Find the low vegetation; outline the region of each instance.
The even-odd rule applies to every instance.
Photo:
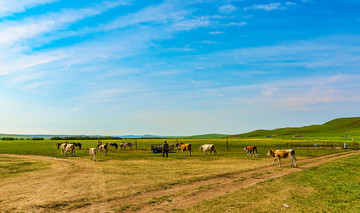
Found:
[[[249,188],[201,202],[185,212],[224,212],[225,209],[228,212],[323,212],[360,212],[360,202],[358,198],[360,194],[360,189],[359,185],[360,177],[360,156],[356,155],[347,158],[328,163],[324,165],[288,175],[282,178],[269,180]]]

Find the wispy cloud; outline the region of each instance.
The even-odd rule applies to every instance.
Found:
[[[57,1],[59,0],[10,0],[12,1],[5,0],[1,0],[0,3],[0,18],[12,15],[12,14],[17,13],[23,12],[27,9],[41,5],[52,3]]]
[[[285,7],[283,7],[282,8],[281,3],[272,3],[268,4],[254,4],[254,5],[249,7],[245,7],[244,10],[264,10],[268,11],[281,9],[285,9]]]
[[[112,2],[107,2],[101,5],[95,5],[91,7],[80,9],[66,9],[56,13],[50,13],[43,15],[28,18],[18,21],[6,21],[1,23],[0,27],[2,30],[0,37],[0,47],[5,46],[9,47],[18,42],[24,42],[24,40],[34,38],[44,34],[53,32],[63,28],[82,19],[100,14],[105,11],[111,8],[124,4],[123,1],[114,1]]]
[[[227,5],[220,6],[219,9],[220,13],[231,13],[235,12],[238,8],[235,6],[231,4],[227,4]]]

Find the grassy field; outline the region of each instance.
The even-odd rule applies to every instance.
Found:
[[[57,141],[46,140],[42,141],[21,140],[15,141],[0,141],[0,154],[30,155],[26,158],[16,157],[0,157],[0,177],[8,189],[0,189],[3,196],[0,203],[0,209],[5,209],[9,212],[18,212],[24,209],[30,209],[35,212],[46,209],[53,211],[58,210],[62,206],[74,210],[83,206],[88,206],[149,192],[150,196],[143,201],[144,205],[149,205],[148,203],[160,198],[151,196],[151,192],[185,185],[200,181],[241,171],[246,171],[269,166],[273,160],[265,155],[269,149],[286,148],[292,140],[260,139],[234,139],[183,139],[166,139],[170,145],[179,142],[190,142],[193,146],[192,156],[180,156],[180,151],[176,150],[170,153],[168,159],[164,159],[161,154],[155,154],[150,151],[150,144],[162,144],[165,139],[137,139],[137,150],[135,145],[131,151],[110,150],[108,156],[97,156],[97,162],[90,161],[86,148],[96,146],[97,140],[83,141],[68,141],[72,142],[80,142],[83,146],[82,150],[76,149],[75,157],[64,156],[54,146]],[[340,153],[348,151],[343,149],[296,149],[296,155],[300,163],[304,159],[335,153]],[[199,144],[214,143],[218,153],[218,156],[205,156],[199,149]],[[259,152],[259,158],[247,158],[242,148],[247,145],[257,145]],[[41,199],[33,197],[31,189],[32,185],[42,195]],[[21,206],[16,207],[16,211],[12,211],[15,200],[22,200],[24,196],[28,198],[21,202]],[[132,205],[126,204],[111,208],[115,212]],[[289,160],[284,160],[283,164],[284,168],[289,168]],[[195,190],[205,190],[207,186],[200,186]],[[71,181],[67,187],[63,186],[64,181]],[[125,142],[134,142],[135,139],[124,139]],[[104,142],[121,142],[121,140],[103,141]],[[313,144],[313,141],[303,141],[303,143]],[[9,186],[14,183],[18,183],[15,188]],[[19,198],[17,194],[23,194]]]
[[[281,212],[350,212],[360,212],[360,203],[359,199],[360,193],[360,188],[359,184],[360,178],[360,156],[356,155],[329,163],[324,165],[288,175],[282,178],[269,180],[249,188],[202,202],[185,212]]]
[[[166,140],[170,145],[178,142],[189,143],[193,144],[193,157],[201,159],[205,159],[202,152],[198,150],[200,145],[209,143],[214,144],[218,153],[218,157],[235,158],[246,158],[242,147],[249,145],[256,145],[258,148],[260,158],[264,157],[269,149],[287,149],[289,144],[295,145],[300,144],[304,146],[309,145],[313,146],[315,143],[319,144],[335,143],[340,147],[342,147],[344,142],[338,141],[311,141],[307,140],[303,141],[293,140],[282,140],[270,138],[271,139],[187,139],[137,139],[137,146],[134,146],[132,151],[129,150],[123,151],[112,149],[107,157],[101,158],[103,160],[114,160],[155,159],[159,158],[160,154],[155,154],[150,151],[150,144],[163,144],[164,140]],[[47,139],[43,141],[20,140],[16,141],[0,141],[0,154],[4,153],[9,154],[40,155],[63,158],[67,157],[63,155],[59,149],[54,148],[54,145],[58,142],[65,142],[63,141],[53,141]],[[340,152],[346,150],[328,149],[321,149],[307,150],[299,149],[296,155],[305,157],[322,155],[335,152]],[[82,143],[82,150],[76,149],[75,157],[88,157],[88,154],[85,148],[96,147],[97,140],[76,140],[68,142]],[[126,139],[122,140],[105,140],[101,142],[105,143],[135,142],[135,139]],[[180,152],[176,150],[177,154],[170,153],[169,157],[174,158],[181,159]],[[353,142],[347,140],[348,147],[352,147]]]

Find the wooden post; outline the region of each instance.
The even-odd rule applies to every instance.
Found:
[[[226,138],[226,142],[227,152],[228,150],[228,138]]]
[[[137,151],[137,138],[135,138],[136,149]]]

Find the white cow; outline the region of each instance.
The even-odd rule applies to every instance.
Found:
[[[72,156],[75,154],[75,145],[73,144],[67,144],[65,149],[63,153],[66,154],[68,151],[71,157]]]
[[[216,153],[217,155],[217,153],[213,144],[203,144],[205,145],[200,145],[200,150],[203,150],[206,156],[208,151],[210,152],[209,157],[213,151],[215,156]]]
[[[89,148],[87,149],[88,151],[90,156],[90,160],[92,160],[93,157],[94,161],[96,161],[96,148]]]
[[[65,154],[65,151],[68,144],[66,143],[62,143],[60,146],[60,147],[62,154],[66,155]]]

